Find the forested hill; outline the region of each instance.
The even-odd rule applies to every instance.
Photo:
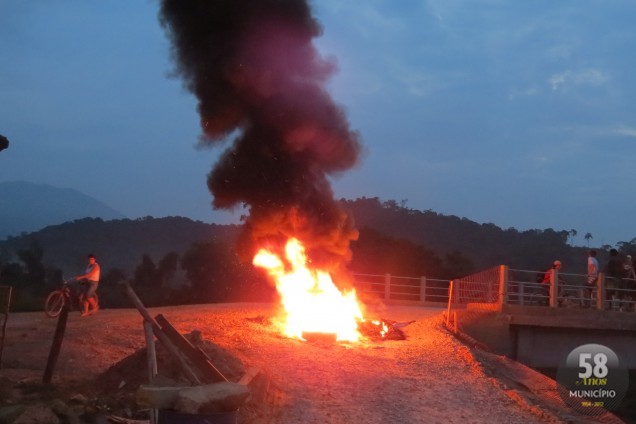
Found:
[[[456,251],[471,259],[475,269],[479,270],[502,264],[508,265],[515,268],[533,270],[545,268],[557,258],[563,261],[566,272],[577,273],[586,273],[587,248],[573,247],[567,244],[569,232],[564,230],[556,231],[552,229],[520,231],[513,228],[504,230],[492,223],[479,224],[466,218],[439,214],[429,210],[423,211],[410,209],[392,200],[382,202],[377,198],[362,198],[355,200],[341,200],[352,211],[358,229],[370,228],[393,237],[407,240],[430,249],[440,256]],[[599,260],[603,260],[604,252],[599,251]]]
[[[445,262],[446,272],[459,273],[466,269],[479,270],[502,264],[521,269],[536,270],[544,268],[557,258],[564,262],[566,272],[585,273],[587,248],[575,248],[567,245],[568,231],[540,230],[518,231],[514,229],[502,229],[493,224],[479,224],[469,219],[410,209],[391,200],[383,202],[377,198],[362,198],[354,200],[341,200],[346,208],[352,211],[357,225],[364,237],[353,245],[355,272],[364,272],[372,264],[382,264],[380,258],[370,262],[361,262],[363,252],[367,253],[372,239],[379,248],[374,255],[383,255],[386,262],[394,264],[392,272],[407,272],[414,267],[396,266],[390,246],[384,252],[380,246],[389,242],[396,243],[403,240],[422,247]],[[0,243],[0,263],[12,260],[11,256],[19,249],[27,249],[35,239],[44,252],[43,262],[63,270],[65,274],[73,275],[84,269],[86,253],[96,253],[105,269],[117,268],[129,274],[137,267],[144,254],[157,261],[170,252],[183,253],[195,242],[232,242],[239,230],[238,226],[209,224],[180,217],[158,218],[148,217],[134,220],[124,219],[105,221],[101,219],[87,218],[48,227],[28,235],[10,238]],[[465,265],[461,267],[454,265],[458,255]],[[603,264],[605,252],[599,248],[599,259]],[[468,259],[471,266],[467,267],[464,259]],[[381,243],[379,235],[387,236]],[[385,272],[378,269],[373,272]]]
[[[107,269],[117,268],[125,272],[130,272],[138,266],[144,254],[157,261],[168,253],[175,252],[180,254],[187,249],[195,242],[204,242],[217,241],[222,243],[234,238],[238,231],[238,226],[209,224],[180,217],[155,218],[147,217],[134,220],[126,219],[105,221],[99,218],[87,218],[48,227],[36,232],[20,237],[12,237],[0,243],[0,264],[3,257],[7,260],[16,251],[29,248],[34,239],[43,251],[43,262],[61,269],[67,277],[83,272],[86,265],[86,255],[91,252],[97,256],[102,266]]]

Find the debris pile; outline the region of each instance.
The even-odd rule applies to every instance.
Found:
[[[378,320],[365,320],[358,323],[358,331],[366,338],[373,341],[394,340],[406,340],[406,335],[401,329],[416,321],[400,322],[384,319],[380,319]]]

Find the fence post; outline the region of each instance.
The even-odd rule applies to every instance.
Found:
[[[0,293],[4,291],[6,294],[6,302],[2,305],[0,305],[4,309],[3,314],[2,325],[0,325],[0,370],[2,367],[2,354],[3,350],[6,331],[6,327],[9,315],[10,306],[11,304],[12,286],[0,286]]]
[[[455,302],[454,295],[454,280],[451,280],[449,285],[448,294],[448,302],[446,318],[446,323],[447,329],[450,325],[450,318],[451,304]]]
[[[509,273],[508,266],[504,265],[500,265],[499,270],[499,288],[498,299],[497,301],[499,305],[504,305],[508,303],[508,275]],[[492,299],[488,299],[489,301]]]
[[[523,282],[519,282],[519,293],[518,295],[519,305],[524,306],[525,290],[525,283]]]
[[[597,310],[605,310],[606,291],[605,282],[605,277],[603,273],[598,274],[597,282],[596,305]]]
[[[420,278],[420,303],[425,303],[426,299],[426,278],[427,277],[423,276],[421,277]]]
[[[550,270],[550,292],[549,307],[557,307],[558,303],[558,271],[554,268]]]
[[[460,289],[459,284],[460,286],[460,280],[458,279],[456,280],[451,280],[453,281],[453,285],[452,289],[453,293],[452,292],[453,299],[453,303],[455,304],[459,304],[460,302]]]
[[[390,291],[391,281],[391,275],[389,274],[385,274],[385,290],[384,297],[386,301],[390,300],[390,295],[391,289]]]

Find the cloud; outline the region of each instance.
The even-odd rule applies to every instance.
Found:
[[[425,72],[414,69],[405,69],[398,77],[401,83],[405,86],[407,93],[416,97],[423,97],[440,88],[438,83],[433,76]]]
[[[614,133],[625,136],[632,137],[636,137],[636,128],[632,127],[631,127],[622,126],[615,129],[614,128]]]
[[[585,70],[576,72],[571,70],[568,70],[564,72],[552,75],[548,81],[553,91],[567,91],[571,86],[586,85],[599,86],[604,84],[609,80],[609,76],[601,70],[591,68]]]
[[[330,20],[347,20],[349,26],[362,36],[366,38],[374,38],[378,34],[382,34],[389,37],[392,33],[405,31],[407,29],[401,16],[394,9],[389,7],[382,9],[381,5],[377,4],[355,3],[348,3],[337,0],[326,0],[317,5],[316,8],[318,15],[324,14],[328,16]]]
[[[578,138],[586,135],[604,139],[609,136],[613,136],[620,135],[618,136],[636,137],[636,127],[626,126],[627,125],[601,126],[578,125],[574,126],[570,126],[561,128],[566,132],[570,132],[577,135]]]
[[[530,87],[530,88],[520,90],[518,89],[511,89],[509,92],[508,96],[508,100],[513,100],[518,97],[531,97],[540,94],[540,90],[538,88],[534,87]]]

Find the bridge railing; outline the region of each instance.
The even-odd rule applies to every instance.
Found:
[[[618,283],[601,273],[593,285],[588,285],[588,276],[584,274],[560,273],[556,270],[550,270],[550,284],[538,282],[546,271],[511,269],[507,266],[501,265],[453,281],[429,278],[425,276],[417,277],[396,276],[389,274],[354,274],[354,286],[358,292],[387,301],[402,301],[416,304],[437,303],[448,304],[450,309],[472,304],[489,305],[502,305],[506,304],[528,306],[595,308],[601,310],[620,310],[627,311],[636,310],[636,280],[623,279]]]
[[[358,292],[362,293],[366,296],[376,297],[385,301],[400,301],[417,303],[422,304],[434,302],[435,303],[445,304],[448,300],[448,294],[449,280],[427,278],[426,276],[416,277],[395,276],[390,274],[354,274],[354,286]]]
[[[600,310],[609,310],[632,311],[636,310],[636,280],[607,278],[602,272],[591,284],[587,274],[560,273],[555,269],[545,271],[510,269],[504,264],[484,271],[451,281],[451,295],[449,299],[449,314],[452,307],[470,304],[492,305],[515,304],[525,306],[567,307],[594,308]],[[549,272],[549,279],[542,283],[545,272]]]

